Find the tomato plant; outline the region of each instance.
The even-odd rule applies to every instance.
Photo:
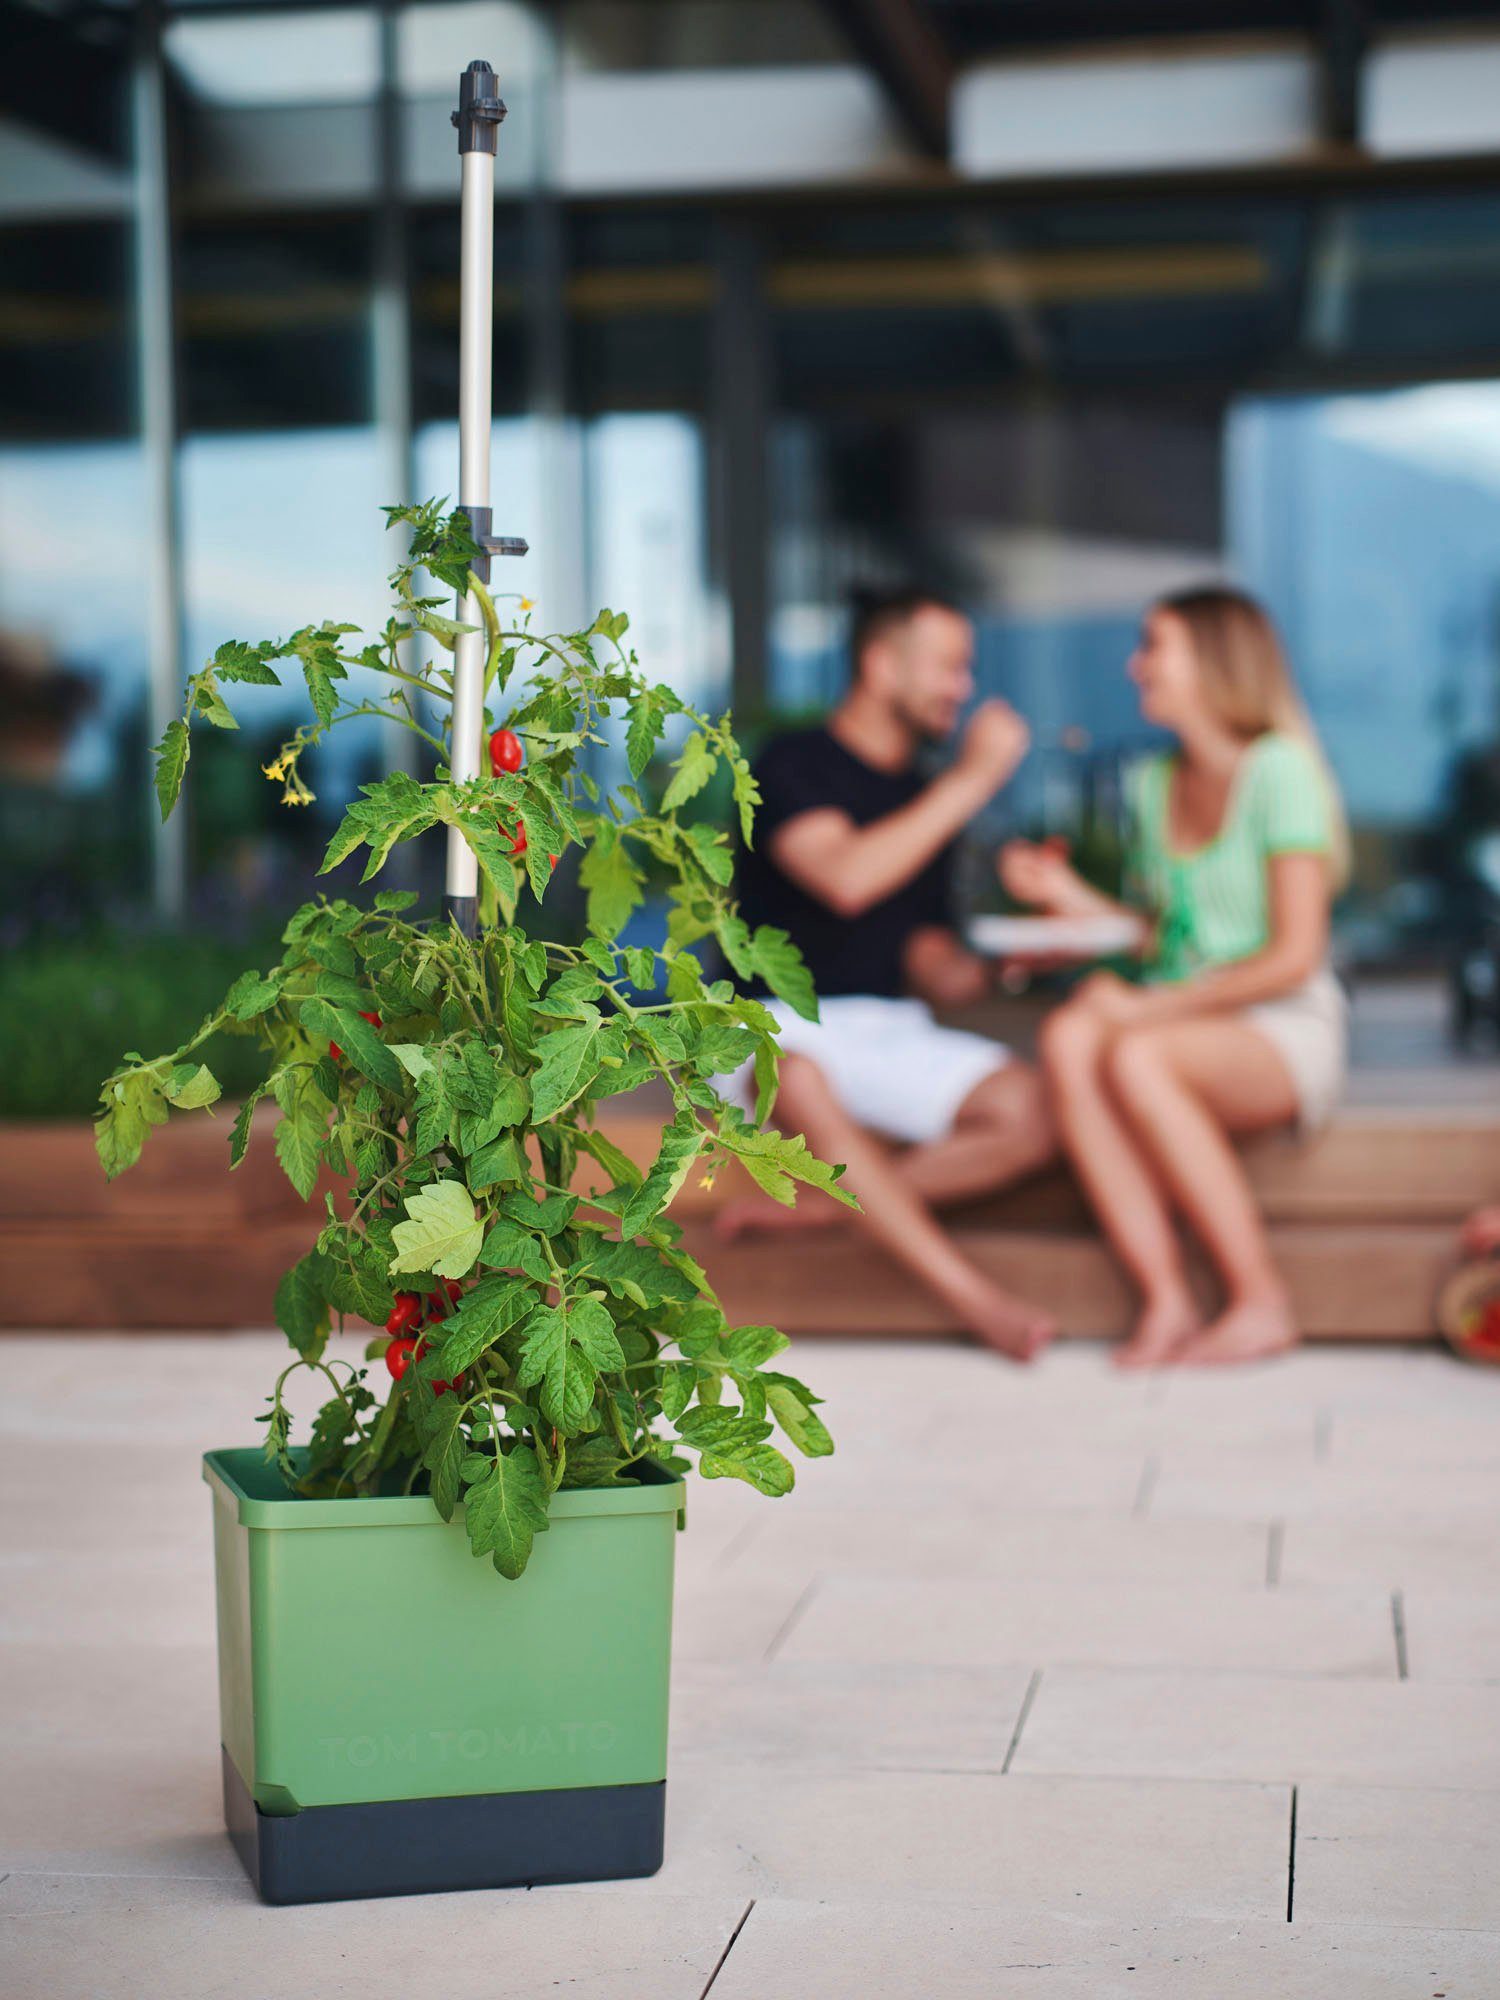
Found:
[[[189,761],[192,723],[233,728],[226,688],[280,683],[283,662],[304,678],[312,712],[267,769],[291,805],[311,799],[303,758],[331,729],[360,716],[393,717],[424,741],[433,775],[396,771],[364,786],[330,840],[325,873],[364,855],[363,880],[377,876],[395,846],[437,826],[456,828],[478,859],[479,932],[415,914],[409,892],[316,900],[291,916],[276,963],[246,971],[183,1046],[153,1060],[130,1054],[104,1083],[96,1133],[105,1172],[123,1172],[171,1111],[211,1107],[220,1085],[198,1052],[221,1031],[255,1038],[264,1069],[229,1130],[230,1167],[244,1160],[258,1103],[276,1106],[275,1153],[298,1192],[321,1209],[315,1238],[279,1284],[275,1314],[296,1354],[269,1396],[266,1449],[298,1492],[317,1496],[425,1490],[445,1520],[462,1503],[473,1550],[519,1576],[558,1489],[631,1481],[648,1464],[743,1480],[770,1496],[788,1491],[794,1473],[774,1434],[811,1457],[833,1449],[810,1389],[772,1365],[788,1343],[770,1326],[731,1326],[666,1210],[687,1176],[737,1158],[764,1190],[789,1203],[800,1181],[845,1199],[837,1169],[720,1099],[712,1079],[753,1061],[761,1118],[775,1095],[777,1043],[773,1017],[726,978],[709,977],[694,948],[710,939],[741,980],[756,976],[809,1016],[817,1005],[801,959],[780,930],[747,928],[734,905],[728,835],[683,813],[723,769],[748,839],[758,795],[727,718],[709,718],[639,672],[623,615],[603,611],[587,631],[559,637],[507,625],[470,566],[477,552],[465,514],[429,505],[386,511],[410,531],[410,554],[392,576],[395,613],[373,640],[331,621],[279,641],[227,642],[188,683],[186,709],[157,745],[157,793],[164,817],[175,806]],[[486,701],[504,695],[528,755],[460,783],[447,764],[452,675],[441,658],[461,629],[419,582],[423,572],[450,590],[474,589],[487,633]],[[653,1079],[671,1103],[653,1162],[633,1163],[598,1125],[600,1102]],[[587,922],[576,944],[530,936],[517,912],[547,895],[553,856],[578,848]],[[642,897],[647,868],[670,883],[670,920],[660,949],[617,942]],[[284,1385],[295,1369],[314,1370],[328,1391],[305,1443],[294,1447]],[[630,779],[605,794],[581,762],[621,727]],[[636,783],[670,731],[676,756],[660,807],[648,811]],[[359,1366],[332,1345],[351,1319],[379,1329]],[[437,643],[437,665],[407,657],[419,631]],[[383,692],[356,691],[357,670]]]

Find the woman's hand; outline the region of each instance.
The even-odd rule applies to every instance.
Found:
[[[1005,844],[997,858],[997,874],[1004,889],[1018,901],[1055,915],[1082,914],[1092,903],[1087,886],[1068,860],[1066,842],[1054,839],[1039,843],[1016,839]]]
[[[1108,970],[1093,973],[1076,989],[1071,1004],[1084,1008],[1097,1020],[1114,1029],[1141,1025],[1157,1016],[1151,991],[1131,984]]]

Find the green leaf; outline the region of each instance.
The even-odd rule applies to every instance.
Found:
[[[479,1261],[487,1266],[498,1269],[518,1268],[540,1282],[549,1279],[551,1269],[537,1237],[520,1222],[509,1216],[503,1216],[497,1221],[484,1238]]]
[[[392,1307],[392,1288],[385,1276],[380,1252],[355,1230],[341,1230],[337,1236],[326,1230],[321,1241],[325,1251],[325,1286],[330,1301],[340,1312],[354,1315],[377,1327],[383,1324]]]
[[[280,650],[264,642],[258,646],[247,645],[243,641],[225,641],[216,649],[211,662],[211,670],[223,681],[269,686],[281,686],[280,677],[268,663],[268,657]]]
[[[280,1071],[273,1080],[273,1091],[284,1115],[275,1128],[275,1151],[286,1175],[304,1200],[311,1198],[320,1170],[320,1151],[327,1129],[331,1103],[306,1069]]]
[[[532,1078],[532,1123],[545,1124],[584,1092],[597,1074],[600,1066],[599,1044],[603,1025],[595,1009],[593,1019],[548,1033],[542,1040],[539,1066]]]
[[[438,1376],[450,1379],[471,1366],[476,1359],[535,1308],[537,1295],[534,1287],[525,1280],[506,1276],[485,1277],[466,1292],[445,1323]]]
[[[150,1128],[165,1123],[170,1115],[166,1096],[154,1073],[146,1070],[126,1071],[107,1080],[101,1091],[102,1110],[95,1124],[96,1149],[106,1176],[113,1179],[137,1161]]]
[[[741,1370],[756,1369],[775,1355],[786,1350],[790,1343],[785,1334],[770,1326],[752,1325],[736,1328],[723,1341],[725,1353],[732,1368]]]
[[[323,1257],[315,1250],[304,1256],[284,1274],[277,1287],[274,1304],[275,1319],[290,1343],[304,1361],[312,1362],[321,1356],[330,1328],[330,1310],[325,1288],[326,1272]]]
[[[761,1444],[704,1449],[700,1454],[699,1471],[704,1478],[728,1477],[740,1480],[768,1497],[782,1497],[795,1486],[795,1470],[782,1453],[770,1444]]]
[[[632,1192],[621,1216],[621,1234],[626,1237],[637,1234],[658,1214],[669,1205],[682,1185],[709,1136],[706,1129],[689,1109],[678,1113],[672,1123],[664,1128],[658,1156],[644,1182]]]
[[[249,1021],[265,1013],[280,997],[280,981],[251,970],[241,975],[229,990],[224,1003],[226,1010],[238,1021]]]
[[[675,763],[675,773],[662,799],[663,813],[672,812],[702,791],[712,777],[719,759],[701,731],[695,730],[689,735]]]
[[[632,778],[638,780],[649,765],[656,743],[662,732],[666,711],[661,689],[644,687],[635,697],[630,706],[626,742],[627,761]]]
[[[155,787],[162,822],[168,819],[179,797],[190,753],[189,731],[186,721],[175,719],[168,723],[160,742],[154,747],[155,767]]]
[[[720,1119],[719,1144],[734,1154],[758,1185],[780,1203],[790,1207],[795,1201],[795,1181],[818,1187],[852,1209],[859,1207],[855,1197],[839,1182],[843,1168],[828,1164],[809,1151],[803,1134],[787,1135],[771,1130],[752,1129],[739,1122],[739,1113],[731,1110]]]
[[[490,1478],[470,1487],[465,1497],[465,1520],[474,1555],[490,1555],[499,1574],[515,1580],[527,1567],[535,1535],[548,1529],[547,1493],[536,1455],[530,1447],[518,1445],[496,1457]]]
[[[643,1171],[615,1142],[596,1129],[585,1128],[579,1130],[576,1135],[578,1146],[600,1164],[617,1187],[638,1188],[644,1179]]]
[[[583,1426],[592,1401],[596,1370],[584,1350],[575,1344],[570,1323],[572,1316],[563,1306],[541,1306],[527,1319],[516,1379],[522,1389],[541,1383],[539,1400],[543,1415],[565,1438],[575,1435]]]
[[[755,809],[761,804],[761,793],[748,761],[738,751],[731,760],[733,798],[738,812],[742,841],[747,848],[752,845]]]
[[[785,931],[768,925],[760,925],[755,932],[751,944],[753,967],[773,993],[788,1003],[799,1015],[811,1021],[819,1019],[816,992],[802,956]]]
[[[605,1304],[597,1298],[584,1298],[574,1303],[568,1314],[569,1333],[575,1343],[600,1372],[618,1371],[625,1366],[625,1358],[616,1332],[613,1318]]]
[[[167,1096],[174,1105],[181,1109],[203,1108],[215,1102],[221,1094],[220,1084],[206,1065],[186,1063],[175,1067],[165,1087]]]
[[[680,829],[695,857],[710,879],[720,886],[726,886],[731,882],[734,871],[734,858],[725,835],[710,824],[699,822]]]
[[[456,1508],[459,1491],[459,1468],[468,1450],[461,1426],[465,1406],[458,1395],[432,1399],[434,1404],[422,1450],[422,1460],[431,1477],[431,1496],[435,1507],[443,1521],[451,1521]]]
[[[399,1094],[405,1086],[403,1069],[372,1024],[351,1008],[315,997],[301,1003],[300,1016],[302,1024],[314,1038],[337,1044],[354,1067],[383,1089]]]
[[[834,1442],[826,1427],[809,1406],[806,1391],[790,1378],[767,1374],[762,1378],[769,1407],[781,1428],[795,1447],[807,1457],[829,1456],[834,1450]]]
[[[256,1106],[267,1093],[268,1085],[262,1084],[252,1092],[241,1104],[233,1122],[230,1139],[230,1164],[232,1170],[241,1163],[247,1150],[252,1130],[252,1122]]]
[[[397,1254],[388,1265],[392,1276],[402,1272],[431,1273],[442,1277],[461,1278],[471,1269],[478,1256],[483,1234],[469,1191],[458,1181],[442,1180],[421,1188],[406,1198],[404,1204],[408,1220],[395,1224],[392,1234]]]
[[[579,881],[587,892],[587,923],[596,935],[612,940],[619,935],[642,899],[645,879],[614,827],[605,821],[580,863]]]
[[[683,1274],[666,1262],[655,1248],[626,1241],[601,1238],[590,1246],[583,1261],[583,1271],[588,1278],[644,1309],[667,1303],[690,1303],[696,1295],[694,1286]]]
[[[756,1092],[754,1108],[754,1123],[763,1126],[773,1110],[779,1087],[779,1047],[774,1037],[762,1036],[757,1043],[754,1059],[754,1077]]]

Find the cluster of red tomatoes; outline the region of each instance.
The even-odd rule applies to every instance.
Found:
[[[414,1360],[421,1360],[429,1345],[420,1333],[424,1326],[445,1318],[449,1309],[462,1296],[462,1288],[454,1279],[441,1280],[441,1289],[428,1295],[425,1301],[412,1292],[398,1292],[384,1328],[392,1337],[385,1353],[386,1366],[394,1380],[401,1381]],[[462,1391],[465,1378],[461,1373],[451,1381],[439,1380],[432,1385],[439,1396],[451,1389]]]
[[[497,776],[518,771],[524,762],[524,747],[515,732],[503,727],[493,731],[489,741],[489,756],[492,775]],[[509,851],[518,858],[526,853],[528,842],[524,821],[518,821]],[[549,863],[556,868],[558,856],[549,855]],[[499,829],[503,833],[510,831],[502,821]]]

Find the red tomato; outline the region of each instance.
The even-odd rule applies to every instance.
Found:
[[[514,773],[520,769],[524,760],[524,748],[518,736],[509,728],[498,728],[491,736],[489,742],[489,754],[492,774]]]
[[[403,1334],[392,1340],[385,1353],[385,1362],[393,1379],[400,1381],[408,1371],[412,1361],[421,1353],[421,1345],[415,1335]]]
[[[402,1335],[421,1322],[421,1302],[416,1294],[409,1292],[399,1292],[395,1296],[392,1310],[385,1323],[385,1330],[393,1336]]]

